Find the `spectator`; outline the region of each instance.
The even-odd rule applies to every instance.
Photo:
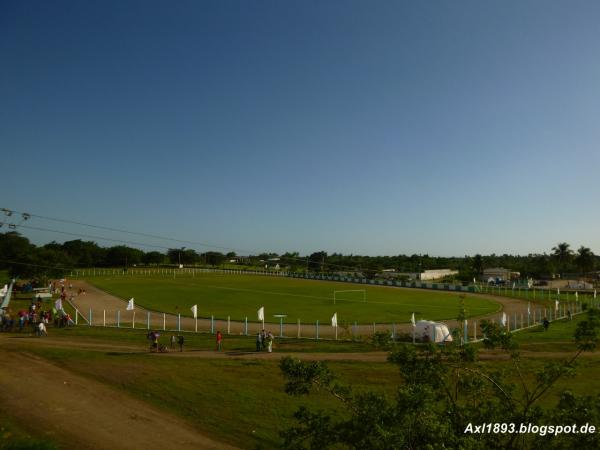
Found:
[[[259,332],[257,332],[256,339],[256,351],[259,352],[262,350],[262,334]]]
[[[266,340],[267,350],[270,354],[272,351],[272,347],[274,338],[273,334],[269,331],[266,336]]]
[[[543,323],[543,327],[545,331],[548,331],[549,325],[550,324],[547,318],[545,317],[544,316]]]
[[[221,332],[219,331],[217,331],[216,338],[217,350],[218,352],[222,351],[222,345],[223,337]]]

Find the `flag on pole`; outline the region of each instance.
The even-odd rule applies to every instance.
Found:
[[[507,321],[507,317],[505,312],[502,313],[501,323],[503,327],[506,326]]]
[[[55,308],[58,312],[59,311],[63,310],[62,301],[62,300],[63,299],[59,298],[55,301]]]
[[[555,311],[558,311],[559,309],[559,300],[556,300],[555,303]]]
[[[8,286],[5,284],[3,288],[0,291],[0,296],[4,297],[7,293],[8,289]]]
[[[264,306],[257,311],[258,320],[263,321],[264,321]]]
[[[413,327],[417,325],[416,324],[414,312],[413,311],[411,318],[411,322]]]
[[[193,318],[197,319],[197,305],[193,305],[191,308],[192,314],[193,314]]]
[[[134,298],[131,298],[128,302],[126,309],[126,310],[130,311],[135,309],[134,302]]]
[[[337,313],[334,313],[334,314],[331,319],[331,325],[332,327],[336,327],[338,326],[337,321]]]

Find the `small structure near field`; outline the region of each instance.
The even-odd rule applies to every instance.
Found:
[[[441,343],[450,342],[453,340],[450,332],[446,324],[432,321],[422,320],[415,323],[415,338],[423,342],[430,342]]]
[[[514,279],[518,279],[520,277],[520,273],[509,269],[501,268],[487,268],[483,270],[482,280],[486,281],[490,284],[490,280],[495,283],[498,284],[510,281]]]

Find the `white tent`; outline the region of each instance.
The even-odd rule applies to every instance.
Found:
[[[420,340],[439,343],[450,342],[453,340],[447,325],[442,323],[424,320],[421,320],[415,323],[415,337]]]

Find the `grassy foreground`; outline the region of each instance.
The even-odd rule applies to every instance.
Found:
[[[191,316],[190,307],[197,303],[200,317],[214,316],[225,319],[229,316],[237,319],[247,317],[254,320],[260,307],[265,306],[265,321],[278,322],[274,314],[287,314],[286,322],[294,323],[300,318],[304,323],[318,320],[322,323],[329,323],[331,316],[337,312],[339,323],[408,322],[414,311],[417,320],[423,318],[436,320],[453,319],[459,307],[459,297],[457,293],[364,285],[324,281],[245,275],[203,273],[193,277],[189,275],[176,278],[156,276],[133,276],[91,277],[88,281],[103,290],[123,299],[134,297],[139,305],[158,311]],[[476,316],[496,312],[500,305],[490,300],[468,295],[464,298],[468,316]],[[333,290],[351,290],[365,289],[367,298],[364,303],[362,292],[350,292],[338,294],[335,306],[333,302]]]
[[[280,373],[277,360],[256,359],[195,357],[194,352],[212,350],[214,337],[210,335],[186,335],[186,355],[164,355],[147,353],[145,330],[104,329],[81,327],[67,329],[49,329],[50,336],[59,340],[50,347],[36,346],[37,338],[26,339],[25,350],[52,361],[73,372],[92,378],[181,417],[208,436],[245,448],[278,448],[281,442],[278,433],[293,424],[293,413],[301,404],[328,411],[334,415],[343,414],[339,404],[331,397],[311,394],[308,398],[290,397],[283,392],[284,381]],[[389,363],[334,360],[327,364],[343,383],[350,384],[359,391],[368,389],[392,397],[399,382],[397,368]],[[556,341],[572,347],[571,336],[577,322],[584,319],[583,315],[570,322],[554,322],[547,333],[535,329],[515,334],[526,351],[538,345],[549,351],[571,350],[554,346]],[[577,394],[592,394],[600,392],[596,382],[600,369],[600,358],[587,358],[580,361],[577,376],[563,380],[543,402],[550,405],[561,391],[568,389]],[[300,355],[307,352],[366,352],[374,350],[368,343],[298,341],[276,344],[275,351],[296,351]],[[236,336],[225,339],[225,350],[247,352],[254,348],[254,339]],[[529,359],[525,357],[523,366],[527,379],[534,380],[536,372],[548,363],[550,359]],[[478,364],[509,372],[513,369],[508,361],[483,361]],[[105,344],[111,349],[91,348],[74,348],[68,344],[75,343]]]

